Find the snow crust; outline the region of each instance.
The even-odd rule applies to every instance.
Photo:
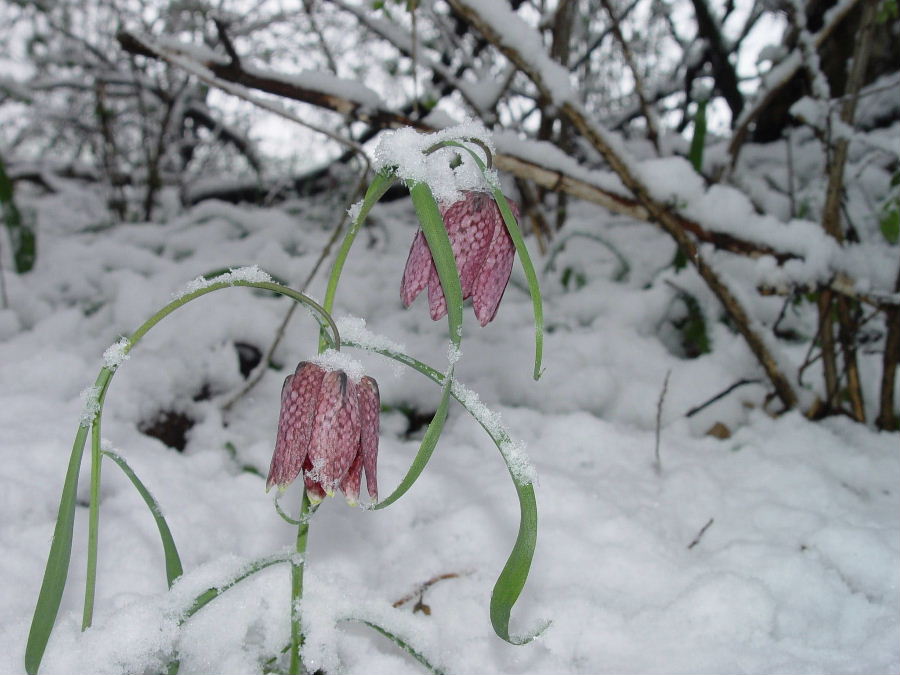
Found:
[[[123,336],[115,343],[109,346],[103,353],[103,360],[106,367],[112,370],[116,369],[126,360],[130,359],[130,354],[127,353],[131,346],[129,339]]]
[[[362,378],[366,373],[362,364],[351,356],[345,351],[339,351],[332,349],[328,349],[323,352],[307,360],[319,366],[326,371],[344,371],[351,381],[358,384]]]
[[[425,183],[430,187],[437,201],[443,203],[453,203],[461,198],[461,191],[485,189],[485,179],[481,171],[467,152],[452,147],[439,149],[429,154],[424,153],[441,141],[459,141],[466,144],[466,139],[477,139],[493,152],[494,148],[490,133],[479,121],[469,120],[432,134],[424,134],[408,127],[383,133],[376,148],[373,166],[376,170],[394,166],[397,177],[408,183]],[[452,169],[449,160],[458,155],[462,163]],[[468,143],[470,147],[484,159],[482,151],[476,144]]]
[[[202,289],[221,283],[233,284],[238,281],[255,282],[272,282],[271,276],[256,265],[253,265],[230,270],[228,273],[224,273],[211,278],[197,277],[187,284],[179,291],[173,295],[173,299],[178,299]]]

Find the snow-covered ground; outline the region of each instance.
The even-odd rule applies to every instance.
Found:
[[[543,277],[547,328],[544,378],[533,382],[531,305],[522,274],[517,269],[495,321],[481,330],[468,307],[458,376],[502,416],[538,470],[539,541],[529,581],[513,615],[513,631],[525,632],[550,619],[550,629],[528,646],[512,647],[493,635],[487,611],[491,588],[513,545],[519,510],[506,468],[491,441],[461,407],[454,406],[434,457],[419,482],[399,502],[381,512],[348,508],[340,498],[326,501],[312,523],[303,608],[307,669],[371,675],[423,672],[419,664],[366,626],[341,621],[345,616],[375,617],[448,673],[900,672],[900,444],[897,437],[837,418],[811,424],[796,412],[774,419],[763,409],[764,387],[747,385],[688,419],[685,413],[743,377],[761,377],[744,343],[719,321],[709,324],[712,352],[692,360],[676,357],[678,337],[670,323],[676,289],[658,279],[673,257],[672,245],[651,226],[610,217],[594,207],[575,205],[568,230],[600,234],[627,258],[628,270],[599,240],[572,239]],[[289,301],[239,287],[211,294],[174,313],[137,346],[111,384],[102,431],[160,501],[182,555],[186,574],[171,593],[167,591],[158,534],[147,509],[123,474],[111,462],[104,463],[98,593],[93,629],[81,633],[88,461],[82,469],[70,582],[41,668],[44,673],[159,673],[176,647],[183,673],[256,673],[289,642],[289,570],[277,565],[241,583],[177,629],[172,615],[198,592],[226,581],[248,561],[291,547],[295,530],[276,515],[262,479],[272,455],[282,378],[316,349],[316,325],[307,315],[295,318],[275,359],[281,367],[224,415],[220,404],[243,385],[235,342],[267,349]],[[0,530],[0,673],[22,672],[25,642],[45,563],[66,465],[82,407],[79,393],[95,379],[105,349],[135,328],[197,274],[253,263],[295,286],[305,277],[330,234],[340,203],[306,202],[265,210],[206,203],[164,225],[138,224],[105,229],[101,196],[73,184],[60,194],[26,202],[39,211],[38,268],[26,277],[5,273],[10,309],[0,312],[0,502],[4,516]],[[398,288],[415,225],[408,200],[377,206],[346,267],[335,313],[364,317],[371,329],[406,345],[408,353],[441,369],[446,363],[446,323],[429,321],[425,298],[403,311]],[[419,444],[400,407],[432,412],[440,396],[434,384],[375,355],[357,354],[380,384],[383,405],[379,482],[384,496],[400,481]],[[195,420],[182,453],[137,430],[163,411],[178,411]],[[431,614],[390,606],[436,575],[453,574],[423,594]],[[669,371],[660,427],[661,473],[653,470],[658,402]],[[705,434],[718,421],[732,432],[725,440]],[[295,486],[280,501],[295,511],[299,493]],[[310,292],[321,298],[325,275],[320,274]],[[689,271],[677,283],[694,291]]]

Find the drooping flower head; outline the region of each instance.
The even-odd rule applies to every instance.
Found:
[[[291,483],[302,473],[310,500],[316,504],[340,488],[349,503],[357,504],[362,471],[365,471],[368,493],[373,501],[377,501],[376,469],[378,446],[380,399],[377,383],[367,375],[356,382],[342,370],[327,370],[314,363],[301,361],[294,374],[286,378],[282,389],[281,406],[276,444],[267,481],[267,490],[276,485],[282,488]]]
[[[456,261],[464,299],[472,298],[475,313],[482,327],[493,320],[510,277],[515,253],[515,247],[497,205],[489,194],[483,192],[467,191],[461,200],[449,205],[441,205],[441,212]],[[419,229],[413,242],[406,265],[401,286],[401,298],[407,308],[427,285],[431,318],[436,321],[447,313],[446,302],[432,257],[423,232]],[[517,205],[510,200],[510,206],[517,219],[519,214]]]

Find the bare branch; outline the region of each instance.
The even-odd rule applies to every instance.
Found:
[[[798,402],[796,394],[771,348],[761,335],[758,326],[732,291],[700,254],[697,246],[670,208],[652,198],[648,189],[635,174],[628,159],[621,154],[606,130],[592,123],[579,105],[573,102],[569,91],[554,97],[554,87],[559,87],[559,83],[550,81],[545,75],[549,71],[551,79],[556,73],[541,60],[547,55],[530,54],[527,58],[520,48],[521,41],[508,40],[467,0],[449,0],[451,5],[525,73],[539,89],[542,95],[555,102],[561,113],[602,156],[643,208],[675,241],[719,300],[769,377],[779,398],[786,408],[794,408]]]

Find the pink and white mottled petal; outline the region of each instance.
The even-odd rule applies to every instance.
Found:
[[[359,387],[359,405],[361,428],[360,448],[362,461],[365,472],[368,492],[373,502],[377,502],[377,459],[379,440],[380,414],[380,396],[378,386],[375,380],[367,376],[362,378]]]
[[[317,365],[307,362],[301,362],[293,375],[286,378],[282,389],[281,408],[276,446],[267,481],[267,490],[274,485],[284,486],[296,479],[306,458],[312,430],[312,423],[319,391],[325,372]]]
[[[360,424],[358,406],[358,385],[352,382],[343,371],[330,371],[325,374],[320,391],[315,416],[309,450],[309,456],[313,469],[313,478],[317,479],[327,494],[332,495],[349,468],[357,451],[360,438]]]
[[[445,297],[436,270],[432,264],[432,271],[428,283],[428,289],[429,307],[431,319],[437,321],[447,314],[447,306]]]
[[[496,212],[496,226],[488,255],[476,281],[473,296],[473,307],[480,324],[484,326],[494,319],[511,274],[515,253],[515,246],[500,215],[499,208],[492,204]]]
[[[348,504],[354,506],[358,503],[361,480],[362,464],[362,456],[358,451],[355,457],[340,484],[340,488],[344,495]]]
[[[491,198],[483,192],[467,192],[463,198],[441,211],[451,245],[460,279],[463,299],[471,297],[478,271],[483,266],[493,233],[494,224],[488,208],[492,203]]]
[[[425,287],[434,268],[432,257],[423,232],[418,230],[412,244],[401,283],[401,300],[404,307],[409,307],[417,296]]]

